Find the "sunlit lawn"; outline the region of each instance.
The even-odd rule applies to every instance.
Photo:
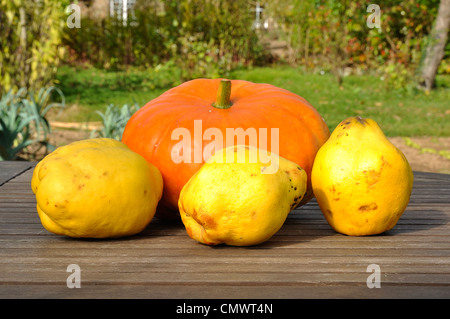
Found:
[[[385,83],[377,76],[347,76],[340,87],[333,76],[329,74],[306,74],[298,69],[284,66],[240,70],[232,72],[230,78],[247,80],[260,83],[269,83],[296,93],[304,97],[321,113],[331,130],[341,121],[347,117],[357,115],[371,118],[378,122],[388,136],[450,136],[450,76],[439,76],[437,82],[439,87],[428,95],[416,89],[402,90],[387,90]],[[68,110],[60,118],[67,121],[94,121],[99,119],[95,111],[104,111],[108,104],[122,105],[136,103],[142,105],[161,94],[177,82],[176,73],[148,71],[108,72],[94,69],[80,70],[65,67],[58,72],[59,85],[65,94]]]

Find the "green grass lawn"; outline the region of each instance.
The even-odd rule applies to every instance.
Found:
[[[58,120],[69,121],[98,121],[100,118],[96,111],[104,112],[109,104],[113,104],[120,107],[125,104],[131,105],[136,103],[141,106],[147,102],[157,97],[173,85],[172,81],[167,78],[176,76],[167,72],[149,71],[145,71],[133,69],[126,71],[111,71],[99,70],[94,68],[88,69],[77,69],[64,66],[59,69],[57,75],[57,84],[64,93],[67,106],[67,111],[53,116]]]
[[[357,115],[374,119],[388,136],[450,136],[450,76],[441,76],[437,78],[438,88],[429,94],[415,89],[403,90],[388,90],[381,78],[373,76],[347,76],[340,87],[332,75],[307,74],[295,68],[278,66],[233,71],[229,78],[247,80],[260,83],[269,83],[296,93],[304,97],[321,113],[331,130],[341,121],[348,117]],[[62,67],[58,73],[59,85],[66,97],[67,109],[59,118],[68,121],[95,121],[100,119],[95,111],[104,111],[108,104],[122,105],[137,103],[141,106],[162,93],[177,83],[177,73],[169,70],[155,70],[147,71],[131,70],[127,72],[112,72],[93,69],[77,69]]]

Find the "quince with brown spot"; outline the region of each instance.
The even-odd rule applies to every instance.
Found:
[[[192,239],[207,245],[215,245],[224,244],[234,246],[248,246],[260,244],[268,240],[281,228],[290,212],[300,204],[307,191],[307,174],[299,165],[275,154],[252,147],[238,145],[229,147],[217,152],[196,172],[182,189],[179,201],[180,214],[188,234]]]
[[[124,143],[108,138],[96,138],[74,142],[58,148],[43,159],[37,164],[34,170],[31,183],[32,190],[35,194],[37,203],[37,209],[42,225],[50,232],[60,235],[78,238],[114,238],[133,235],[141,232],[154,217],[157,205],[162,196],[163,188],[162,175],[156,167],[147,161],[140,155],[130,150]]]
[[[373,235],[384,233],[394,227],[406,209],[409,202],[413,184],[413,173],[405,155],[388,140],[379,126],[374,120],[357,117],[351,117],[341,122],[332,133],[328,141],[321,147],[316,156],[311,175],[313,190],[320,208],[331,227],[339,233],[356,236]]]

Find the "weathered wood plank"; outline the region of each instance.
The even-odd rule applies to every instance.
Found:
[[[30,162],[22,161],[3,161],[2,163],[1,161],[0,172],[0,187],[12,179],[19,176],[24,172],[28,170],[34,166],[34,164]]]
[[[223,247],[205,247],[188,238],[186,234],[182,234],[170,236],[137,236],[129,239],[128,241],[120,240],[114,243],[100,240],[96,241],[75,240],[59,238],[49,234],[49,236],[30,236],[27,240],[17,239],[17,236],[0,236],[0,250],[13,249],[48,249],[49,247],[53,249],[88,249],[92,248],[99,249],[139,249],[143,248],[154,249],[200,249],[210,252],[214,250],[223,250]],[[248,247],[244,250],[285,249],[305,248],[318,249],[344,249],[344,248],[373,250],[382,249],[409,249],[446,250],[450,249],[446,236],[429,236],[425,238],[416,238],[409,236],[401,236],[389,237],[383,240],[379,237],[375,240],[348,241],[338,236],[327,237],[313,236],[301,238],[294,236],[275,236],[265,243],[256,247]]]
[[[63,298],[82,299],[91,298],[95,299],[103,296],[107,298],[156,299],[169,299],[165,301],[158,300],[168,312],[176,313],[176,305],[182,305],[184,301],[190,304],[197,304],[189,301],[190,298],[209,299],[224,299],[218,306],[219,310],[222,304],[233,304],[237,301],[230,299],[265,299],[268,304],[273,300],[286,299],[287,302],[298,302],[292,299],[320,299],[327,298],[338,299],[349,298],[364,299],[397,298],[445,299],[450,297],[449,287],[416,285],[401,286],[397,285],[382,285],[380,289],[369,289],[364,285],[339,285],[335,284],[331,285],[324,283],[317,285],[286,286],[252,285],[205,285],[191,284],[187,285],[173,284],[166,285],[162,284],[123,284],[97,283],[93,284],[89,283],[82,284],[80,289],[68,289],[65,283],[50,284],[34,283],[27,283],[25,287],[21,284],[8,284],[8,290],[0,291],[0,298],[8,299],[15,298],[35,298],[42,295],[46,298]],[[274,305],[274,314],[284,310],[277,309],[277,305]],[[171,299],[176,299],[175,304],[171,303]]]
[[[111,273],[101,272],[93,273],[86,269],[83,273],[83,282],[94,284],[106,284],[112,282],[116,284],[189,284],[218,285],[224,284],[237,286],[242,285],[291,286],[309,284],[321,284],[325,282],[328,284],[348,284],[365,285],[368,275],[364,268],[361,272],[347,273],[329,273],[325,272],[317,273],[300,272],[296,273],[282,272],[268,273],[251,271],[240,273],[227,271],[206,273],[198,273],[180,272],[167,275],[167,273],[151,272],[141,273],[130,269],[129,272],[115,272]],[[411,274],[383,273],[383,283],[388,284],[399,284],[428,285],[450,287],[448,283],[450,278],[450,274]],[[15,283],[26,283],[32,281],[36,283],[65,283],[68,273],[64,270],[56,273],[51,277],[48,276],[48,272],[18,273],[0,274],[0,279],[6,284]]]
[[[445,260],[450,261],[450,259],[441,256],[450,256],[450,249],[440,248],[431,249],[429,248],[419,248],[411,247],[407,249],[391,247],[386,248],[382,247],[372,248],[363,247],[359,248],[353,247],[334,247],[330,248],[316,247],[299,244],[298,245],[292,244],[289,249],[273,249],[278,247],[274,246],[267,250],[251,251],[241,252],[232,256],[241,256],[246,254],[252,258],[263,256],[262,258],[270,257],[283,258],[283,256],[289,256],[285,258],[322,257],[328,257],[345,256],[349,258],[362,256],[385,257],[394,257],[400,260],[411,257],[441,257]],[[55,256],[59,258],[66,256],[73,258],[84,258],[93,257],[98,258],[99,250],[97,247],[79,250],[67,248],[53,248],[51,250],[44,248],[40,249],[36,248],[27,249],[23,248],[17,249],[0,249],[0,257],[12,262],[12,258],[26,258],[34,255],[40,258],[51,258]],[[164,249],[170,249],[178,253],[182,253],[182,249],[163,245],[166,243],[161,243],[160,245],[152,244],[147,247],[103,248],[101,254],[104,258],[113,257],[117,255],[122,256],[129,256],[146,258],[150,256],[165,256]],[[186,249],[190,249],[195,250],[195,255],[182,257],[187,262],[197,262],[196,258],[198,253],[206,258],[221,258],[223,253],[228,256],[229,251],[221,252],[213,252],[210,250],[191,247],[187,245],[180,245]]]
[[[224,267],[226,267],[226,272],[245,273],[257,271],[266,274],[282,272],[299,273],[328,273],[337,275],[343,273],[367,272],[368,263],[344,263],[340,264],[320,263],[278,263],[272,262],[254,263],[229,262],[225,264],[219,263],[198,263],[194,265],[187,263],[179,262],[168,264],[157,260],[153,262],[126,262],[94,263],[84,264],[80,264],[83,271],[88,271],[94,276],[98,273],[127,273],[134,272],[143,274],[148,272],[173,274],[180,273],[208,273],[225,272]],[[381,269],[383,273],[424,274],[449,274],[447,265],[437,265],[430,263],[417,265],[413,268],[405,268],[404,266],[395,264],[385,264]],[[10,269],[14,269],[14,271],[5,270],[6,273],[27,273],[38,272],[43,273],[47,272],[62,273],[66,272],[68,264],[60,263],[48,263],[28,264],[20,262],[21,263],[11,263]]]

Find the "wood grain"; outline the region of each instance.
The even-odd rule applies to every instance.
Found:
[[[74,239],[52,234],[43,228],[36,212],[36,201],[30,187],[33,165],[13,162],[2,162],[0,168],[0,227],[0,298],[243,298],[282,298],[286,299],[311,298],[450,298],[450,175],[415,172],[414,188],[409,206],[394,229],[379,236],[352,237],[339,234],[330,228],[314,200],[291,213],[281,230],[265,244],[252,247],[205,246],[189,239],[180,220],[171,222],[154,219],[142,233],[126,238],[112,240]],[[81,270],[81,289],[69,289],[66,284],[69,264],[78,264]],[[366,271],[370,264],[379,265],[381,272],[381,288],[367,288],[366,280],[373,273]]]

